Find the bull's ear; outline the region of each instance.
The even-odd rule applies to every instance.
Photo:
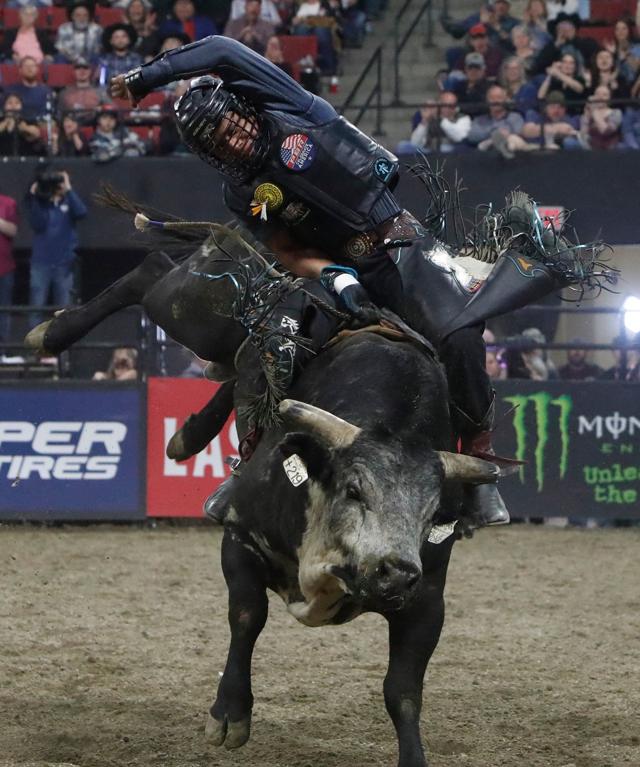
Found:
[[[309,476],[313,479],[324,483],[328,481],[331,475],[332,459],[330,451],[321,441],[306,433],[296,432],[286,434],[284,439],[278,445],[280,451],[286,459],[296,453],[305,463]]]

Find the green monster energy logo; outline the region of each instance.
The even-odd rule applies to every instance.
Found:
[[[530,411],[529,404],[533,404],[533,411],[535,415],[535,432],[534,465],[538,491],[542,491],[545,479],[545,458],[550,439],[550,429],[557,417],[557,421],[561,443],[559,466],[559,476],[564,479],[568,466],[569,442],[569,418],[573,405],[571,396],[566,394],[553,398],[548,392],[539,392],[529,395],[514,395],[503,398],[514,406],[513,423],[516,435],[516,459],[525,460],[528,446],[531,445],[528,415]],[[529,467],[525,465],[520,468],[520,481],[525,482],[525,470]]]

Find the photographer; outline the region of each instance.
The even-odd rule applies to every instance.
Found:
[[[25,204],[29,222],[34,232],[31,261],[30,280],[30,305],[41,306],[48,304],[50,292],[52,304],[63,306],[71,303],[77,242],[76,222],[87,215],[87,208],[71,187],[69,176],[66,171],[43,171],[31,186],[25,198]],[[41,319],[35,315],[32,319],[33,326]]]

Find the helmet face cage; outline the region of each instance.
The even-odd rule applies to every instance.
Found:
[[[210,76],[203,76],[192,81],[190,89],[175,103],[174,109],[180,134],[188,148],[206,162],[228,177],[238,181],[245,181],[255,175],[262,165],[268,148],[268,138],[256,111],[241,98],[224,90],[222,79]]]

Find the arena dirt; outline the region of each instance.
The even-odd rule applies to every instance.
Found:
[[[396,763],[396,739],[384,708],[381,688],[386,662],[386,625],[379,616],[365,616],[341,628],[307,629],[293,622],[276,596],[271,600],[271,617],[257,647],[254,665],[255,707],[251,742],[235,753],[207,746],[203,737],[204,723],[227,648],[226,593],[219,565],[220,532],[209,527],[141,529],[103,527],[48,529],[0,527],[0,767],[82,766],[258,767],[393,767]],[[422,727],[433,767],[602,767],[640,764],[640,557],[639,529],[574,531],[520,527],[485,532],[455,546],[447,590],[447,616],[441,642],[428,670]]]

